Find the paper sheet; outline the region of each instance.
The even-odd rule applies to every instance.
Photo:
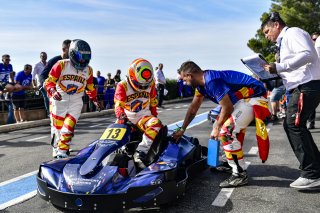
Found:
[[[261,54],[256,54],[254,55],[242,58],[241,60],[246,67],[252,72],[256,75],[263,81],[267,81],[277,79],[278,79],[281,77],[277,74],[272,74],[268,72],[263,69],[263,66],[268,63],[263,57]]]

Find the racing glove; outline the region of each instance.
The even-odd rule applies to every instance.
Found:
[[[62,99],[61,95],[58,91],[57,92],[55,88],[50,88],[50,92],[54,100],[61,101]]]
[[[99,101],[98,102],[97,98],[93,98],[95,99],[92,99],[93,104],[96,106],[99,112],[103,109],[103,107]]]
[[[127,115],[125,113],[121,113],[119,117],[117,119],[116,123],[119,124],[125,124],[128,120]]]

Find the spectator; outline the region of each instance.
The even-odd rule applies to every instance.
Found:
[[[96,106],[92,100],[90,100],[89,96],[85,93],[83,97],[83,102],[85,106],[85,110],[86,112],[87,104],[89,105],[89,112],[95,112],[97,110],[96,107]],[[93,77],[93,82],[94,88],[98,89],[98,82],[96,77]],[[98,94],[97,97],[98,99]],[[99,102],[99,99],[98,100]]]
[[[33,86],[38,88],[42,95],[43,96],[46,113],[46,114],[49,118],[50,115],[49,106],[49,100],[46,93],[45,89],[43,88],[40,80],[40,76],[42,72],[47,64],[47,56],[46,52],[41,52],[40,55],[40,62],[37,63],[34,68],[32,74]]]
[[[273,88],[270,96],[271,108],[271,121],[277,121],[278,119],[277,113],[279,112],[280,107],[279,102],[282,98],[285,93],[285,88],[281,79],[277,79],[273,81]]]
[[[320,32],[316,32],[311,35],[311,39],[312,39],[315,45],[315,48],[317,52],[318,57],[320,60],[320,39],[318,39],[320,34],[318,33]],[[307,122],[308,122],[307,127],[309,129],[315,129],[316,110],[314,110],[310,115]],[[320,68],[319,69],[320,71]]]
[[[60,158],[65,158],[69,156],[70,143],[74,134],[74,129],[81,112],[83,104],[82,97],[85,89],[88,95],[100,110],[100,106],[97,97],[97,92],[93,84],[93,77],[92,68],[88,66],[91,59],[91,49],[88,43],[78,39],[71,42],[69,52],[70,59],[64,59],[55,64],[51,70],[49,76],[45,82],[45,87],[49,95],[52,106],[51,116],[52,118],[52,125],[55,129],[55,136],[57,147],[53,149],[53,157]]]
[[[54,64],[58,61],[64,59],[68,59],[69,57],[69,48],[71,41],[72,40],[66,39],[68,40],[64,40],[62,44],[62,54],[54,57],[49,60],[47,64],[44,68],[40,75],[39,79],[40,83],[40,85],[43,85],[44,81],[48,78],[49,74],[50,71]]]
[[[40,75],[39,81],[40,79],[40,85],[42,85],[44,87],[44,83],[47,78],[48,78],[50,70],[51,70],[55,63],[59,61],[60,60],[69,58],[69,48],[71,41],[72,40],[66,39],[68,40],[64,40],[62,44],[62,54],[54,57],[50,59]],[[55,142],[56,141],[54,137],[55,137],[54,131],[54,127],[51,126],[51,145],[54,147],[56,147]],[[45,95],[49,98],[47,94],[47,93],[46,89],[44,89]],[[55,149],[53,149],[54,151],[55,154]],[[50,111],[50,108],[49,109]],[[50,113],[51,115],[51,112]],[[51,123],[52,125],[52,122]]]
[[[117,82],[118,84],[121,80],[121,71],[119,68],[116,72],[116,74],[113,79],[115,82],[117,86]]]
[[[316,50],[309,34],[305,31],[296,27],[292,27],[288,28],[285,23],[277,12],[272,12],[261,25],[261,29],[267,39],[273,42],[277,42],[279,48],[280,62],[266,64],[263,68],[271,73],[278,73],[282,79],[287,91],[292,95],[287,106],[286,117],[283,125],[291,146],[300,163],[299,167],[301,170],[300,176],[297,180],[290,184],[290,187],[302,189],[312,188],[320,185],[320,153],[314,141],[311,132],[307,129],[306,122],[310,115],[316,108],[320,101],[320,71],[319,73],[320,62]]]
[[[157,95],[158,103],[158,107],[159,107],[163,108],[162,104],[164,95],[164,92],[166,81],[163,71],[163,65],[161,62],[158,67],[158,70],[156,70],[155,77],[156,85]]]
[[[13,83],[14,82],[13,73],[13,68],[11,64],[10,65],[11,58],[10,60],[10,55],[6,54],[5,53],[2,57],[2,62],[4,63],[0,63],[0,92],[1,92],[0,96],[0,100],[5,100],[4,95],[3,93],[15,91],[16,89]],[[9,82],[11,81],[12,83]]]
[[[240,72],[228,70],[224,71],[207,70],[203,71],[198,65],[191,61],[187,61],[181,65],[180,70],[184,80],[192,87],[197,88],[192,102],[188,109],[183,123],[181,128],[173,134],[174,139],[179,139],[183,134],[194,117],[206,97],[217,104],[221,105],[221,111],[218,120],[214,123],[210,137],[216,139],[220,139],[224,149],[228,163],[232,168],[232,175],[227,179],[219,184],[221,188],[234,187],[248,184],[248,176],[246,171],[244,157],[242,149],[246,129],[253,119],[256,118],[256,137],[259,144],[265,144],[265,150],[260,149],[259,153],[267,153],[261,156],[262,160],[266,160],[269,147],[268,133],[265,127],[263,120],[270,115],[268,107],[268,101],[266,97],[267,92],[263,84],[250,76]]]
[[[183,88],[184,82],[180,73],[180,70],[178,70],[177,73],[177,78],[178,94],[179,98],[183,98]]]
[[[16,123],[16,121],[14,116],[14,112],[12,100],[11,98],[10,100],[6,100],[6,102],[8,110],[8,115],[6,124],[11,124]],[[16,74],[14,70],[12,73],[13,79],[15,78],[15,74]],[[10,79],[9,83],[13,83],[11,84],[14,85],[14,81],[10,81],[12,80]]]
[[[111,73],[108,73],[107,77],[108,77],[106,81],[105,80],[105,85],[104,85],[106,89],[105,94],[105,107],[106,109],[110,109],[113,108],[114,102],[115,86],[115,80],[111,78]]]
[[[104,85],[106,80],[102,75],[101,77],[101,72],[99,71],[98,70],[96,74],[97,76],[97,88],[98,96],[97,94],[98,102],[99,100],[101,106],[104,106]]]
[[[193,95],[192,89],[184,80],[183,85],[183,87],[184,97],[189,97]]]
[[[19,86],[21,90],[16,92],[13,92],[12,99],[14,112],[14,116],[17,123],[23,122],[26,121],[25,114],[24,110],[26,106],[26,95],[25,90],[31,89],[33,88],[32,83],[32,76],[31,74],[32,70],[32,66],[28,64],[26,64],[23,71],[18,72],[16,76],[15,77],[15,83]]]

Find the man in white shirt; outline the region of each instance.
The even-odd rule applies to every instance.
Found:
[[[318,39],[320,34],[318,33],[320,32],[316,32],[311,35],[311,38],[315,45],[315,48],[317,52],[317,54],[320,60],[320,39]],[[307,124],[307,128],[310,129],[315,129],[315,125],[316,111],[314,110],[310,116],[309,116]],[[320,68],[319,66],[319,70],[320,72]]]
[[[163,108],[162,104],[164,95],[164,92],[166,81],[165,77],[162,70],[163,69],[163,65],[164,64],[160,63],[157,70],[156,71],[155,79],[156,83],[157,95],[158,103],[158,107],[159,107]]]
[[[47,64],[47,56],[46,52],[41,52],[40,54],[40,58],[41,60],[35,66],[32,72],[32,80],[33,86],[38,88],[42,95],[44,100],[45,110],[46,108],[46,113],[48,116],[48,118],[50,113],[49,110],[49,100],[45,90],[44,89],[41,84],[40,77],[41,74],[43,70]]]
[[[290,184],[290,187],[304,189],[320,186],[320,153],[315,143],[311,134],[307,128],[306,123],[309,116],[316,108],[320,101],[320,71],[319,73],[320,62],[313,43],[308,32],[296,27],[288,28],[277,12],[274,12],[262,23],[261,28],[267,39],[273,42],[276,42],[279,49],[280,59],[280,63],[271,63],[264,66],[265,70],[271,73],[278,73],[282,78],[287,91],[292,95],[289,101],[287,108],[286,117],[283,125],[291,146],[300,163],[301,174],[297,180]]]

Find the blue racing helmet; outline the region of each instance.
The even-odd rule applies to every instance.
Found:
[[[89,45],[86,41],[80,39],[76,39],[71,42],[69,50],[69,56],[70,60],[74,67],[78,70],[82,70],[86,67],[87,67],[91,59],[91,49]]]

